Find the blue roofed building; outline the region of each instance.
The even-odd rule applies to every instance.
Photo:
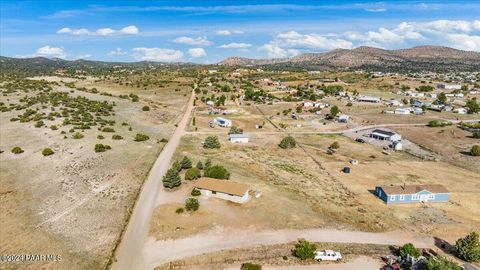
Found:
[[[449,192],[444,186],[440,185],[411,185],[395,186],[377,186],[375,189],[375,195],[382,199],[386,204],[400,204],[411,203],[444,202],[449,202]]]

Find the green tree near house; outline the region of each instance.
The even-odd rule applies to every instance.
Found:
[[[206,160],[204,166],[204,170],[205,170],[210,167],[212,166],[212,162],[210,158],[206,158],[208,159]]]
[[[221,146],[217,136],[210,136],[206,138],[204,143],[203,146],[204,148],[211,149],[219,149]]]
[[[165,175],[162,180],[163,184],[164,187],[167,188],[171,189],[173,188],[181,185],[181,179],[177,169],[173,168],[170,168]]]
[[[198,161],[196,165],[196,169],[197,168],[200,170],[202,170],[204,167],[203,163],[200,161]]]
[[[295,248],[294,252],[295,256],[302,260],[313,259],[314,259],[316,254],[317,248],[315,244],[307,241],[303,239],[300,239],[296,245]]]
[[[204,172],[204,176],[207,177],[219,179],[229,179],[230,177],[230,173],[227,169],[220,165],[214,165],[212,166],[206,167]]]
[[[201,175],[201,171],[197,168],[189,168],[185,173],[185,180],[193,180],[199,178]]]
[[[466,105],[469,114],[479,113],[480,111],[480,106],[476,99],[474,98],[467,100]]]
[[[441,256],[435,257],[437,258],[431,257],[429,258],[426,266],[427,270],[461,270],[462,268],[456,263],[447,259],[447,258]]]
[[[334,119],[340,112],[339,108],[335,105],[331,107],[329,117],[330,119]]]
[[[408,254],[409,255],[416,258],[420,256],[420,252],[412,243],[408,243],[401,247],[399,252],[401,257],[404,258],[406,258]]]
[[[470,262],[476,262],[480,261],[480,249],[479,234],[475,232],[471,232],[471,233],[464,237],[457,240],[455,245],[455,249],[458,256],[459,257],[464,260]]]
[[[446,94],[443,92],[441,92],[437,97],[437,103],[444,104],[446,104],[447,100]]]
[[[286,149],[295,148],[296,146],[296,141],[293,137],[289,136],[283,138],[279,145],[280,148]]]
[[[188,198],[185,202],[185,209],[188,211],[196,211],[198,210],[200,205],[198,200],[195,198]]]

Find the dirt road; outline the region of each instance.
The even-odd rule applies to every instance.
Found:
[[[141,251],[147,238],[150,220],[155,206],[155,202],[162,183],[162,178],[168,169],[172,157],[184,133],[192,111],[195,92],[193,90],[191,96],[186,108],[185,113],[171,137],[154,164],[147,179],[142,188],[138,199],[136,203],[125,232],[122,236],[121,242],[115,252],[115,259],[111,269],[137,269],[137,265],[142,261]]]
[[[299,238],[304,238],[310,241],[319,242],[354,243],[395,245],[400,245],[410,242],[419,247],[433,247],[434,243],[432,238],[425,238],[417,237],[406,232],[373,233],[354,231],[347,231],[324,229],[307,229],[303,230],[270,230],[254,232],[246,230],[218,230],[200,234],[186,238],[174,240],[156,241],[153,237],[149,237],[143,251],[144,262],[139,269],[152,269],[155,267],[168,262],[206,253],[214,252],[220,250],[242,248],[261,244],[266,245],[285,243],[295,241]]]
[[[266,265],[262,266],[262,269],[269,270],[356,270],[360,269],[365,270],[377,270],[381,268],[384,264],[380,261],[369,257],[361,256],[356,258],[355,258],[348,262],[342,263],[324,263],[308,265],[300,265],[278,266],[272,266]],[[233,265],[225,269],[228,270],[235,270],[240,269],[240,265]]]

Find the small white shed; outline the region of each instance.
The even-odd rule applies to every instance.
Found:
[[[245,134],[230,134],[229,137],[229,141],[233,143],[248,143],[249,141],[249,135]]]

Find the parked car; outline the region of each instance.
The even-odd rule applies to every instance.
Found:
[[[365,143],[365,140],[361,138],[358,138],[354,141],[361,143]]]
[[[342,256],[340,252],[331,250],[326,250],[322,251],[317,251],[316,253],[315,260],[320,261],[338,261],[342,260]]]

